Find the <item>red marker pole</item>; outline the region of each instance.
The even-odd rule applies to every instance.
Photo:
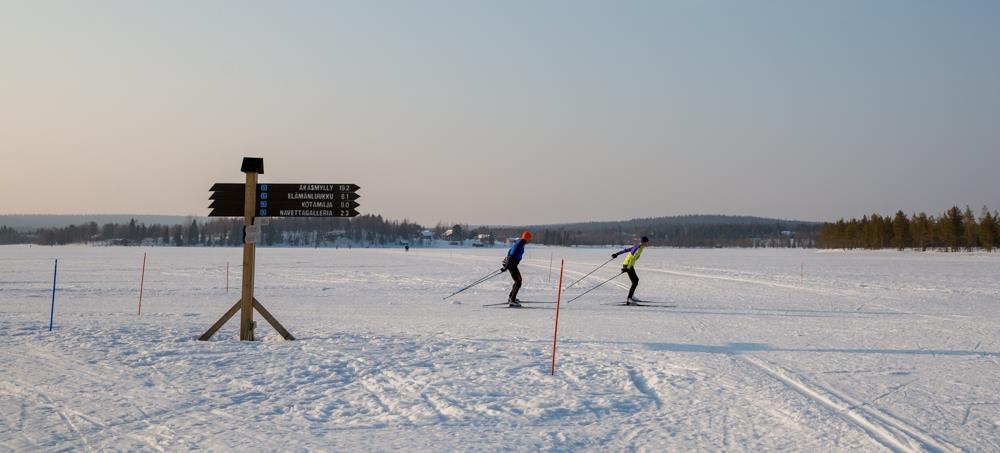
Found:
[[[562,283],[563,279],[564,259],[562,259],[560,268],[559,285],[557,292],[557,301],[553,340],[552,361],[550,375],[554,375],[555,371],[556,353],[556,349],[558,326],[560,307]]]
[[[146,253],[144,252],[142,267],[141,276],[140,289],[138,309],[138,316],[141,316],[141,308],[142,300],[144,285],[144,273],[146,261]]]

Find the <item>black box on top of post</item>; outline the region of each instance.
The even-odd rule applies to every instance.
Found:
[[[264,174],[263,159],[261,158],[244,157],[242,163],[241,168],[241,172],[246,173],[253,173]]]

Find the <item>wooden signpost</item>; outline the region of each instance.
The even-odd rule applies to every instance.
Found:
[[[253,314],[254,309],[286,340],[295,339],[254,296],[255,246],[260,237],[260,225],[254,221],[259,217],[353,217],[358,215],[358,186],[353,184],[259,184],[257,180],[259,174],[263,174],[263,159],[244,157],[241,170],[246,176],[246,184],[215,184],[211,189],[212,211],[209,216],[244,217],[243,269],[241,298],[214,324],[198,340],[208,341],[236,312],[240,312],[240,341],[255,341]]]

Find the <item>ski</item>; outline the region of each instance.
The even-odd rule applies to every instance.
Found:
[[[520,301],[519,304],[555,304],[555,301]],[[508,305],[508,302],[500,302],[502,303],[485,304],[482,306],[487,307],[504,305]]]
[[[647,307],[670,308],[675,308],[678,306],[674,304],[660,303],[655,303],[644,302],[640,303],[634,303],[630,305],[625,303],[607,303],[601,305],[614,306],[621,306],[625,307],[629,306],[642,307]]]

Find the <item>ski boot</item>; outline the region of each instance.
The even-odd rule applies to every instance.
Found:
[[[513,308],[522,308],[522,305],[521,305],[519,300],[515,298],[510,298],[508,301],[508,307]]]

